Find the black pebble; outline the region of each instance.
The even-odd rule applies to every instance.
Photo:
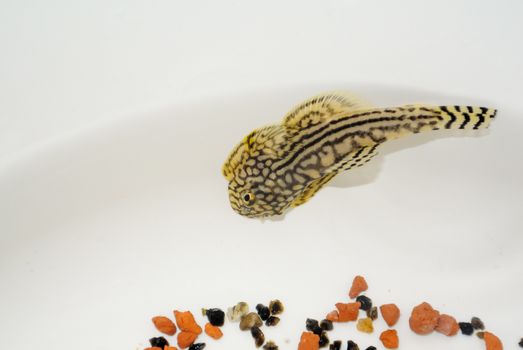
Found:
[[[306,329],[309,331],[314,331],[312,330],[319,326],[319,324],[317,320],[308,318],[306,321]]]
[[[377,350],[377,348],[373,346],[369,346],[366,350]]]
[[[471,322],[473,328],[477,330],[484,330],[485,328],[484,323],[477,317],[472,317]]]
[[[320,322],[320,326],[323,330],[328,331],[334,330],[333,329],[333,325],[332,321],[325,319]]]
[[[329,350],[341,350],[342,342],[343,341],[338,340],[334,341],[331,345],[330,343]]]
[[[324,331],[323,331],[320,336],[319,343],[319,347],[321,348],[326,346],[329,345],[330,341],[328,337],[326,332]]]
[[[150,339],[149,340],[150,343],[152,347],[158,347],[162,349],[166,346],[169,346],[169,344],[167,340],[163,337],[159,336],[161,337],[154,337]]]
[[[257,304],[256,307],[257,312],[260,317],[263,321],[265,321],[269,318],[270,314],[270,312],[269,307],[266,306],[262,304]]]
[[[520,343],[519,341],[518,345],[523,348],[523,338],[521,338]]]
[[[189,350],[201,350],[205,348],[206,346],[206,344],[204,343],[193,343],[189,348]]]
[[[264,334],[259,327],[255,326],[251,328],[251,334],[252,336],[255,340],[255,344],[257,348],[262,346],[263,345],[265,341],[265,337]]]
[[[361,295],[356,298],[356,301],[361,303],[360,309],[366,311],[370,310],[372,307],[372,300],[366,296],[365,295]]]
[[[206,312],[207,317],[210,323],[214,326],[216,326],[220,327],[224,325],[225,313],[221,309],[215,308],[211,308],[213,309],[208,309]]]
[[[347,343],[348,347],[347,345],[347,350],[359,350],[359,346],[354,342],[350,340]]]
[[[467,335],[472,335],[474,331],[474,329],[471,323],[465,322],[460,322],[459,324],[462,334]]]
[[[320,336],[322,334],[323,330],[319,325],[318,325],[313,328],[315,329],[312,329],[312,332],[317,335]]]

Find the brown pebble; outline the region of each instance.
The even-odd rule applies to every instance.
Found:
[[[485,326],[483,322],[477,317],[472,317],[471,322],[472,325],[475,330],[484,330],[485,328]]]
[[[276,300],[271,301],[269,305],[269,308],[272,315],[277,315],[283,313],[284,309],[283,303],[279,300],[276,299]]]
[[[257,348],[261,347],[264,343],[265,342],[265,338],[264,334],[259,327],[255,326],[251,328],[251,334],[255,341],[255,345]]]
[[[242,318],[239,325],[239,328],[243,331],[249,330],[254,327],[261,327],[263,324],[263,322],[257,313],[253,312],[251,312],[242,317]]]
[[[425,302],[413,308],[411,316],[409,320],[409,324],[411,329],[416,333],[421,335],[428,334],[434,331],[438,322],[439,316],[439,312],[433,309],[431,305]]]
[[[375,306],[368,310],[367,311],[367,316],[373,320],[373,321],[377,319],[378,317],[378,310]]]
[[[278,350],[278,346],[272,341],[268,341],[263,347],[264,350]]]
[[[266,320],[265,325],[269,327],[278,325],[279,321],[280,323],[280,318],[276,316],[271,316]]]

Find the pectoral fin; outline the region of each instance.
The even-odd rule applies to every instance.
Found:
[[[337,173],[330,173],[320,178],[315,180],[308,184],[300,195],[292,202],[291,206],[296,207],[305,203],[317,193],[320,189],[337,175]]]
[[[373,146],[363,147],[349,154],[341,161],[328,170],[327,174],[313,181],[307,185],[299,196],[292,202],[291,206],[296,207],[305,203],[311,198],[325,185],[330,181],[339,173],[343,171],[352,169],[356,167],[361,167],[378,154],[377,149],[378,144]]]
[[[334,172],[339,173],[339,172],[352,169],[356,167],[360,167],[367,163],[374,157],[378,154],[377,150],[378,144],[374,144],[376,145],[363,147],[357,150],[350,153],[342,160],[329,169],[328,168],[328,172]]]

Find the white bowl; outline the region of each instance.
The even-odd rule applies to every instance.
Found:
[[[370,287],[367,293],[377,304],[396,302],[403,312],[397,327],[403,349],[478,349],[483,346],[476,337],[417,336],[408,329],[408,316],[413,306],[424,301],[464,322],[476,315],[512,349],[523,334],[520,325],[523,286],[522,229],[523,168],[520,159],[522,122],[516,111],[485,101],[388,87],[358,86],[351,88],[379,106],[415,102],[455,104],[487,104],[500,110],[490,130],[482,133],[434,132],[384,144],[378,157],[365,167],[342,175],[305,205],[289,212],[284,218],[263,221],[244,218],[233,212],[228,203],[225,180],[219,171],[230,148],[253,128],[277,121],[297,102],[326,88],[320,85],[244,93],[177,105],[77,134],[21,157],[0,171],[0,277],[0,344],[2,349],[140,349],[147,346],[147,338],[158,335],[149,319],[157,314],[171,316],[174,309],[193,311],[203,326],[200,307],[226,308],[243,299],[253,306],[279,297],[287,307],[277,328],[264,328],[267,339],[274,339],[282,349],[296,348],[306,317],[321,318],[339,302],[346,302],[349,285],[355,274],[365,275]],[[254,349],[252,337],[227,322],[220,342],[201,336],[208,349]],[[363,349],[371,345],[379,346],[378,334],[387,327],[380,318],[373,336],[357,332],[354,323],[337,325],[330,339],[355,339]]]

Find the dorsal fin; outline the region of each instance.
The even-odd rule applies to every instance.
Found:
[[[347,92],[331,92],[321,94],[310,98],[304,101],[290,111],[284,118],[283,125],[288,128],[301,128],[306,127],[311,124],[319,123],[327,120],[331,117],[338,114],[350,111],[354,111],[371,107],[371,104]]]

